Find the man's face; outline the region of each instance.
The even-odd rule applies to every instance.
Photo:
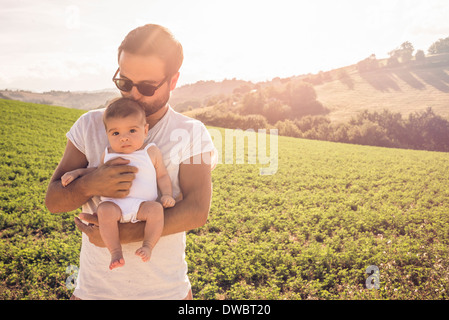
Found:
[[[119,57],[120,78],[125,78],[130,80],[134,83],[145,82],[152,84],[155,86],[159,85],[166,77],[165,70],[165,63],[159,58],[155,56],[136,55],[123,51]],[[122,96],[139,102],[144,108],[147,117],[153,115],[164,107],[165,107],[170,97],[170,92],[172,89],[172,82],[169,78],[161,87],[156,90],[153,96],[145,96],[140,93],[135,86],[134,86],[130,92],[121,91]]]

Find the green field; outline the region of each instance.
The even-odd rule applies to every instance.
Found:
[[[220,164],[213,172],[213,199],[208,223],[204,227],[188,232],[186,256],[195,299],[448,299],[449,284],[449,154],[443,153],[379,148],[279,137],[279,168],[275,175],[259,175],[260,164]],[[66,286],[68,265],[77,265],[80,246],[80,232],[74,227],[73,218],[77,213],[51,214],[44,206],[45,191],[50,177],[62,155],[66,141],[65,133],[83,111],[0,99],[1,160],[0,165],[0,299],[68,299],[72,293]],[[378,268],[379,289],[366,289],[367,270],[370,265]]]

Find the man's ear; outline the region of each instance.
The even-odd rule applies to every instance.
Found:
[[[177,72],[177,73],[173,75],[170,81],[170,91],[172,91],[176,88],[177,82],[179,78],[180,74],[180,72]]]

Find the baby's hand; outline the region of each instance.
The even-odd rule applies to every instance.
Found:
[[[161,198],[161,203],[165,209],[166,208],[173,207],[175,204],[175,199],[172,197],[168,195],[163,195]]]
[[[61,178],[61,182],[63,186],[64,187],[65,187],[72,182],[75,178],[75,176],[70,172],[66,172]]]

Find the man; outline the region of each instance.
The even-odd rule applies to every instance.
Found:
[[[128,165],[124,159],[113,159],[100,166],[100,157],[107,144],[107,138],[102,120],[103,109],[90,111],[81,116],[67,134],[68,140],[64,154],[52,177],[47,191],[46,204],[50,212],[65,212],[74,210],[82,205],[82,214],[74,220],[77,226],[83,233],[77,286],[73,294],[73,299],[192,299],[192,294],[185,259],[186,231],[205,225],[209,213],[212,190],[211,185],[211,171],[216,162],[216,152],[210,136],[202,123],[175,112],[168,104],[171,91],[175,89],[179,76],[179,69],[183,60],[182,46],[167,29],[157,25],[145,25],[129,32],[119,48],[118,57],[119,68],[113,78],[122,95],[137,101],[144,107],[150,130],[146,141],[154,142],[160,149],[173,186],[173,196],[181,200],[172,208],[165,210],[163,235],[153,251],[151,262],[143,263],[134,253],[144,236],[144,222],[120,224],[120,238],[124,255],[129,255],[125,267],[109,271],[109,254],[99,234],[95,213],[100,196],[113,197],[126,197],[137,169]],[[99,167],[91,173],[79,178],[64,188],[59,180],[64,173],[81,167]]]

